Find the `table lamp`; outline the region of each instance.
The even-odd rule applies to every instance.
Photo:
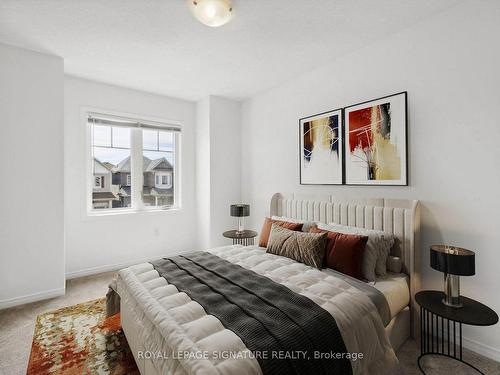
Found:
[[[444,291],[445,297],[442,302],[447,306],[458,308],[462,307],[460,300],[460,276],[471,276],[475,274],[475,253],[469,250],[452,246],[444,245],[434,245],[430,247],[430,266],[434,269],[444,273]]]
[[[238,217],[238,232],[241,232],[240,233],[244,231],[243,221],[243,217],[248,217],[250,214],[250,206],[247,204],[232,204],[230,207],[230,215],[233,217]]]

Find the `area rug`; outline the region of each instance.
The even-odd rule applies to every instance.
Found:
[[[37,319],[28,368],[27,375],[54,375],[99,374],[122,375],[127,374],[140,375],[121,327],[119,314],[107,318],[105,298],[96,300],[64,308],[39,315]]]

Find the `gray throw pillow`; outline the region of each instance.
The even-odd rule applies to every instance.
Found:
[[[286,257],[319,269],[322,267],[325,252],[327,237],[327,233],[304,233],[287,229],[273,223],[271,230],[266,252]]]

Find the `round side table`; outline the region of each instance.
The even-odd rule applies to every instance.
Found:
[[[223,233],[224,237],[232,239],[234,245],[235,244],[240,244],[245,246],[254,244],[254,239],[257,235],[257,232],[250,230],[245,230],[241,232],[240,232],[236,230],[231,230]]]
[[[465,364],[484,375],[480,370],[471,364],[463,360],[462,345],[462,324],[478,326],[488,326],[496,324],[499,319],[497,314],[491,309],[485,305],[479,302],[469,298],[461,296],[462,308],[455,308],[444,305],[442,301],[445,296],[443,292],[439,291],[421,291],[416,294],[415,298],[420,307],[421,347],[421,352],[417,362],[420,370],[424,375],[425,373],[421,366],[420,361],[425,355],[439,355],[451,358],[459,361]]]

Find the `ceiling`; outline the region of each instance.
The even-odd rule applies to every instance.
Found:
[[[231,22],[219,28],[210,28],[197,22],[191,14],[184,0],[0,0],[0,42],[64,57],[66,74],[190,100],[197,100],[210,94],[241,100],[279,84],[299,74],[326,64],[340,56],[401,30],[456,4],[459,0],[234,0],[235,16]]]

